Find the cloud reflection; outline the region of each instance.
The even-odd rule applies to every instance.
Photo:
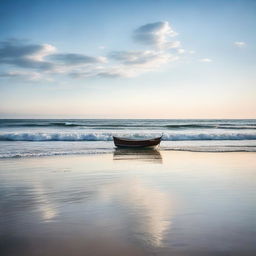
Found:
[[[34,191],[36,195],[37,202],[38,208],[41,213],[42,218],[45,222],[50,221],[58,215],[58,213],[56,205],[51,201],[49,193],[47,193],[45,189],[42,185],[42,184],[34,182]]]
[[[118,203],[120,207],[125,213],[125,218],[129,220],[127,229],[132,233],[132,236],[138,239],[150,244],[155,247],[159,247],[163,246],[165,234],[171,227],[171,215],[173,215],[173,203],[170,197],[165,193],[142,183],[139,179],[132,179],[134,180],[120,182],[119,184],[111,185],[106,186],[101,192],[101,195],[105,201]]]

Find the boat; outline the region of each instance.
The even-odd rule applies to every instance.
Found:
[[[159,137],[150,139],[141,140],[135,139],[130,139],[117,137],[113,136],[114,143],[116,147],[127,148],[144,148],[148,147],[152,148],[155,147],[160,144],[162,137],[163,136]]]

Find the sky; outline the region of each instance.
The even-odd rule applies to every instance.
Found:
[[[1,0],[0,5],[0,118],[175,118],[179,119],[200,118],[256,118],[256,0],[143,0],[139,1],[105,0],[84,1],[50,0]]]

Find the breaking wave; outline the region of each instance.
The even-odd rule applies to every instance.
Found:
[[[22,133],[13,132],[11,133],[4,133],[0,134],[0,141],[111,141],[113,135],[116,136],[124,137],[145,138],[145,139],[160,136],[156,133],[131,133],[127,134],[117,133],[36,133],[32,132]],[[233,132],[219,133],[204,133],[163,133],[163,141],[182,141],[205,140],[256,140],[256,132],[248,133],[237,133]]]

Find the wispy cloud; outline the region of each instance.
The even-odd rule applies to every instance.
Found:
[[[209,62],[207,63],[212,62],[212,59],[208,58],[204,58],[199,60],[201,62]]]
[[[38,72],[24,71],[7,71],[9,72],[4,72],[0,73],[0,78],[4,78],[19,79],[29,80],[33,81],[40,80],[42,79],[42,75]]]
[[[88,56],[83,54],[67,53],[65,54],[55,54],[50,56],[52,60],[62,64],[65,65],[76,65],[89,64],[104,63],[106,62],[106,58],[104,57],[96,57]]]
[[[177,52],[180,54],[184,54],[185,53],[185,49],[181,48],[177,49]]]
[[[133,33],[133,37],[136,42],[146,44],[152,49],[142,50],[136,50],[110,51],[104,56],[92,56],[82,53],[59,52],[57,48],[50,44],[35,44],[28,41],[13,39],[0,42],[0,65],[4,66],[4,70],[12,69],[11,71],[0,74],[0,78],[22,78],[30,80],[44,79],[44,76],[49,77],[58,74],[66,75],[75,78],[100,77],[107,77],[111,78],[120,77],[132,77],[137,76],[142,73],[152,71],[167,63],[175,61],[180,58],[180,54],[186,52],[181,47],[180,41],[170,41],[170,37],[174,37],[178,34],[173,30],[168,22],[157,22],[144,25],[136,29]]]
[[[234,42],[234,45],[240,48],[242,48],[246,46],[246,43],[242,41],[236,41],[238,42]]]
[[[163,52],[151,51],[120,51],[116,52],[112,52],[109,56],[111,58],[115,60],[119,61],[123,64],[128,65],[137,65],[155,67],[168,62],[171,60],[171,55],[167,53]]]

